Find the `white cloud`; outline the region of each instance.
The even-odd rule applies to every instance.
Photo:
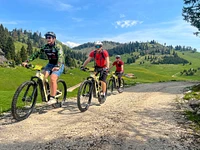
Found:
[[[0,21],[1,24],[7,24],[14,25],[19,24],[15,21]]]
[[[67,3],[63,2],[61,1],[63,0],[36,0],[33,2],[38,1],[38,3],[44,7],[49,7],[53,9],[53,10],[62,11],[71,11],[76,9],[78,8],[75,8],[71,5]]]
[[[77,18],[73,17],[72,20],[74,20],[76,22],[82,22],[84,20],[81,18]]]
[[[125,18],[126,16],[124,14],[120,14],[120,18]]]
[[[132,31],[113,36],[115,37],[106,38],[104,39],[109,40],[121,42],[140,41],[144,42],[152,40],[154,40],[162,44],[165,43],[168,45],[172,45],[174,46],[179,45],[186,46],[190,46],[193,48],[197,48],[199,52],[200,50],[200,43],[199,45],[200,38],[193,35],[193,32],[195,32],[198,30],[194,27],[193,27],[188,23],[187,23],[181,19],[176,19],[178,20],[173,21],[150,25],[146,25],[136,31]]]
[[[64,42],[62,43],[72,48],[80,45],[80,44],[68,41],[66,42]]]
[[[67,9],[67,11],[72,9],[74,7],[72,5],[68,4],[58,1],[58,3],[57,1],[58,10],[62,11],[66,11]]]
[[[122,28],[127,28],[133,26],[137,24],[139,24],[143,23],[135,20],[123,20],[121,21],[116,21],[115,25],[117,26],[115,26],[117,29],[118,26]]]

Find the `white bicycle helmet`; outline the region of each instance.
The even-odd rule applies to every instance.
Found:
[[[117,58],[121,58],[121,56],[119,55],[114,56]]]
[[[95,47],[97,45],[99,45],[103,46],[103,43],[99,41],[98,41],[94,43]]]

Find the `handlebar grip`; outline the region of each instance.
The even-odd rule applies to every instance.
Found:
[[[83,71],[86,71],[90,69],[86,67],[85,67],[83,67],[79,68]]]
[[[28,70],[30,68],[34,68],[34,65],[30,64],[28,64],[25,66]]]

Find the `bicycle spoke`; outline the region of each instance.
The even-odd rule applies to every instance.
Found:
[[[57,87],[56,96],[55,96],[57,100],[57,105],[58,103],[59,107],[63,107],[61,106],[65,103],[67,95],[67,86],[64,80],[59,79],[57,83]]]
[[[26,82],[20,86],[19,87],[16,92],[13,98],[12,106],[11,108],[13,117],[17,120],[22,120],[28,117],[31,113],[35,104],[36,100],[37,90],[36,90],[33,82],[32,81],[28,81]]]
[[[92,88],[91,90],[92,86],[92,82],[91,81],[87,81],[87,80],[83,82],[80,87],[79,90],[77,98],[77,104],[80,111],[82,112],[86,111],[89,107],[91,102],[92,92]]]

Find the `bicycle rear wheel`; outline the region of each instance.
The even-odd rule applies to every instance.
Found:
[[[13,118],[19,121],[26,119],[32,112],[36,102],[37,94],[37,88],[36,84],[32,81],[27,81],[23,83],[18,87],[18,88],[15,93],[13,97],[11,108]]]
[[[77,103],[78,109],[82,112],[86,112],[84,111],[88,110],[89,107],[91,103],[92,93],[93,89],[92,91],[93,86],[92,81],[88,80],[84,80],[86,81],[82,82],[82,84],[80,85],[77,97]]]
[[[57,94],[56,92],[57,104],[60,106],[58,107],[63,107],[61,106],[65,103],[67,95],[67,86],[64,80],[60,79],[57,81]]]

